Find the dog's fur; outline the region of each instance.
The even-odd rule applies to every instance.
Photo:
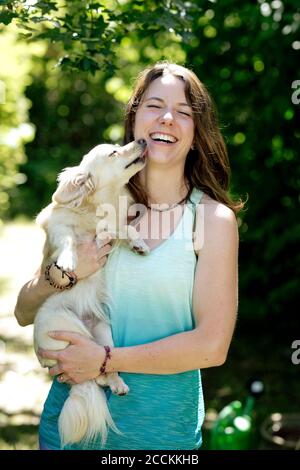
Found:
[[[36,221],[46,231],[46,240],[44,249],[43,270],[47,263],[54,261],[65,271],[75,271],[77,263],[76,244],[83,240],[95,238],[100,247],[108,232],[114,237],[126,238],[130,246],[141,254],[147,254],[149,250],[146,244],[139,237],[133,226],[128,226],[126,211],[121,218],[118,212],[119,195],[127,196],[129,204],[131,201],[125,185],[133,175],[144,167],[145,141],[137,141],[122,147],[105,144],[95,147],[84,157],[79,166],[67,168],[60,174],[58,187],[52,198],[52,203],[40,212]],[[52,330],[66,330],[80,333],[96,340],[98,344],[113,346],[111,329],[103,306],[108,300],[101,269],[94,274],[81,280],[71,289],[56,293],[47,299],[37,313],[34,324],[34,344],[36,353],[43,368],[55,365],[55,360],[41,358],[38,353],[38,349],[61,350],[69,344],[49,337],[48,332]],[[119,432],[110,415],[104,391],[99,385],[108,385],[115,394],[124,395],[130,390],[116,372],[92,380],[71,386],[70,394],[64,405],[59,418],[59,429],[62,446],[82,440],[93,440],[100,432],[103,446],[105,442],[109,425],[115,432]],[[103,217],[101,208],[108,203],[116,207],[119,224],[116,229],[111,213]]]

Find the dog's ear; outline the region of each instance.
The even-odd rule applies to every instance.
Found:
[[[79,166],[76,167],[70,167],[65,169],[59,174],[58,181],[59,182],[58,187],[52,197],[52,201],[60,204],[65,205],[70,208],[79,207],[83,202],[86,197],[94,191],[95,187],[91,173],[84,172]]]

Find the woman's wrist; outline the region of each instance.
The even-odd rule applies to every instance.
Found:
[[[105,345],[104,347],[105,355],[104,359],[100,367],[99,372],[100,370],[100,375],[107,375],[107,371],[106,368],[107,366],[108,368],[107,363],[111,358],[111,349],[109,346]]]
[[[44,299],[56,292],[59,290],[52,285],[45,278],[45,267],[42,272],[39,273],[39,275],[32,279],[28,285],[29,287],[34,289],[39,298]],[[55,276],[53,274],[53,279],[55,279],[56,280]],[[59,279],[56,281],[59,282]],[[52,271],[51,274],[52,276]]]
[[[69,284],[69,280],[67,276],[63,274],[63,271],[59,269],[55,263],[52,263],[49,270],[49,273],[54,282],[58,284],[63,287],[67,286]]]
[[[101,353],[99,350],[99,358],[98,365],[99,375],[106,375],[110,373],[117,372],[118,372],[115,361],[116,357],[116,352],[121,348],[109,347],[109,352],[105,352],[105,346],[101,346]],[[105,369],[102,373],[101,370],[104,366]]]
[[[56,267],[54,263],[53,262],[50,266],[49,270],[49,274],[51,278],[55,283],[60,285],[63,287],[67,285],[68,283],[69,282],[67,277],[65,275],[64,277],[62,276],[63,272],[56,268]]]

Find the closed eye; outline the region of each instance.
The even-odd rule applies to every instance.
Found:
[[[147,107],[154,108],[163,109],[159,106],[153,105],[147,105]],[[179,113],[185,115],[189,117],[193,117],[188,113],[186,113],[182,111],[178,111]]]
[[[179,113],[190,117],[192,116],[188,113],[184,113],[186,112],[179,111]]]
[[[118,152],[117,151],[113,151],[110,155],[109,153],[109,157],[114,157],[118,156]]]

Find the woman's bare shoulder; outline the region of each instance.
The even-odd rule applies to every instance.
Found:
[[[204,194],[197,208],[197,213],[195,231],[195,249],[197,253],[202,246],[201,240],[203,241],[205,234],[211,239],[213,234],[214,236],[217,234],[219,239],[223,239],[223,237],[227,237],[230,233],[232,234],[237,231],[237,223],[234,211],[224,204],[215,200],[208,195]]]
[[[232,209],[231,209],[223,203],[220,202],[212,198],[208,195],[205,192],[201,200],[197,210],[201,212],[201,204],[202,206],[202,212],[204,210],[205,218],[210,220],[212,222],[221,218],[225,219],[234,220],[236,219],[235,215]]]

